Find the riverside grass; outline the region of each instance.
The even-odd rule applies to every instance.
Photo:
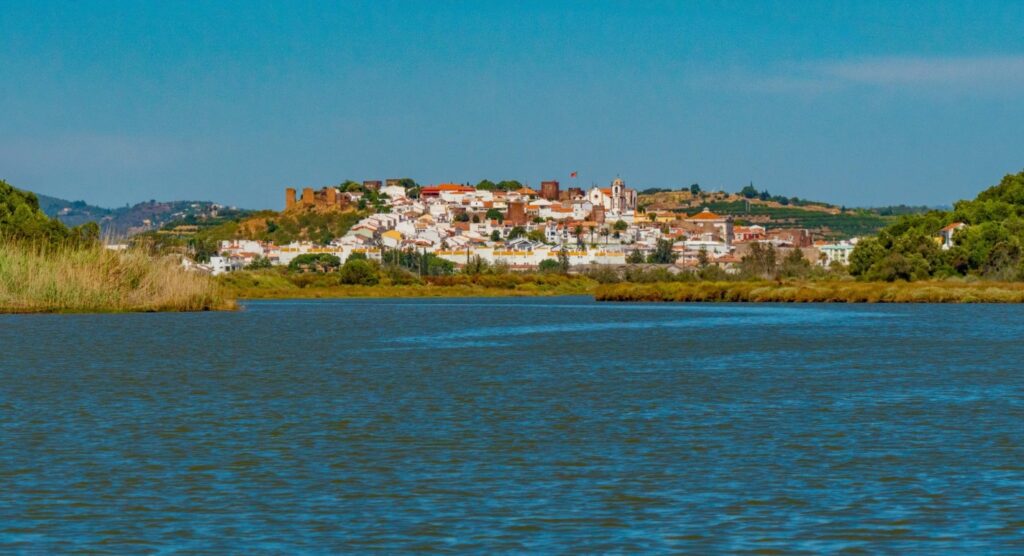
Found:
[[[303,299],[326,298],[410,298],[433,297],[508,297],[582,295],[592,295],[598,282],[582,276],[570,276],[534,274],[523,275],[512,273],[497,275],[428,277],[422,283],[406,284],[390,283],[386,280],[374,285],[340,285],[334,275],[305,275],[289,276],[272,270],[239,272],[223,275],[218,280],[226,292],[240,299]]]
[[[232,310],[236,305],[210,277],[184,270],[175,258],[155,258],[138,251],[117,252],[106,249],[99,245],[82,246],[66,245],[47,246],[11,241],[0,241],[0,313],[158,312],[177,311]]]
[[[952,280],[948,281],[886,282],[867,282],[840,280],[807,281],[665,282],[643,284],[631,283],[609,284],[598,286],[595,291],[595,299],[599,301],[663,302],[767,302],[792,303],[1024,303],[1024,283]]]

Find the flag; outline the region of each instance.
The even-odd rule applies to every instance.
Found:
[[[570,175],[571,178],[576,178],[578,173],[579,172],[573,171]]]

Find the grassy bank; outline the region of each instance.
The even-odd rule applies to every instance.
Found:
[[[234,308],[234,303],[211,278],[198,274],[186,272],[174,258],[153,258],[141,252],[113,252],[98,246],[78,247],[69,245],[43,246],[21,242],[0,242],[0,312],[9,313],[58,312],[129,312],[218,310]]]
[[[728,282],[683,282],[639,284],[631,283],[607,284],[596,287],[595,298],[600,301],[700,302],[778,302],[797,303],[816,302],[863,303],[1024,303],[1024,283],[947,281],[895,282],[833,281],[808,281],[780,282],[758,281]]]
[[[373,285],[354,285],[340,284],[335,274],[288,274],[273,270],[230,273],[217,279],[228,295],[245,299],[347,298],[351,297],[374,298],[419,297],[477,297],[587,295],[592,294],[597,283],[585,277],[537,274],[464,275],[427,277],[413,281],[394,282],[386,278]]]

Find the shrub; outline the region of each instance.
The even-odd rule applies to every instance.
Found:
[[[339,279],[342,284],[357,285],[376,285],[379,281],[379,276],[375,267],[370,261],[363,259],[348,260],[340,269],[340,275]]]

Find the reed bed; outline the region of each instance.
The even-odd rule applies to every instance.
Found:
[[[138,312],[228,310],[236,305],[210,277],[184,270],[174,257],[155,258],[138,251],[115,252],[96,245],[83,247],[70,245],[47,246],[0,240],[0,312],[11,313],[62,312]]]
[[[600,285],[595,292],[595,300],[602,301],[668,302],[767,302],[792,303],[1024,303],[1024,283],[1016,283],[958,280],[953,281],[889,282],[828,281],[779,282],[755,281],[729,282],[666,282],[645,284],[627,283]]]
[[[353,285],[339,284],[337,276],[332,273],[317,275],[289,275],[273,270],[230,273],[217,278],[220,283],[233,297],[244,299],[351,298],[484,297],[517,297],[534,296],[589,295],[593,293],[596,282],[585,277],[536,274],[514,274],[469,276],[465,275],[426,277],[416,283],[404,284],[389,283],[388,279],[374,285]]]

